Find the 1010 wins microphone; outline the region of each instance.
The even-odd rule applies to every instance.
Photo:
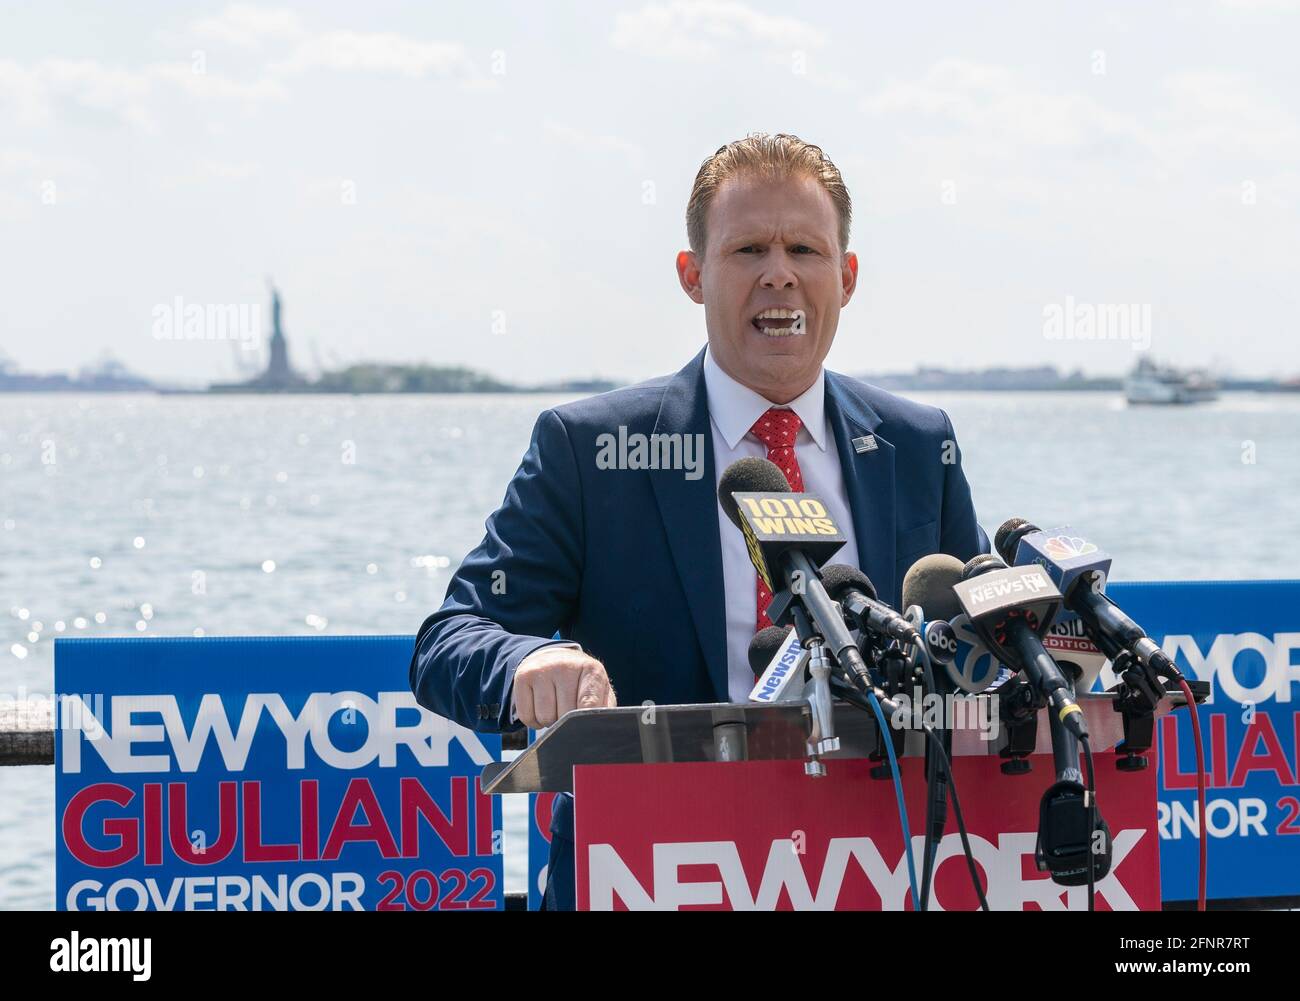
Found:
[[[788,624],[793,618],[792,607],[801,606],[840,667],[866,687],[871,684],[867,668],[840,609],[827,593],[817,569],[846,543],[824,504],[811,494],[793,494],[782,471],[770,460],[748,457],[733,462],[722,474],[718,489],[719,502],[727,516],[743,533],[752,565],[774,596],[768,613],[775,624]]]

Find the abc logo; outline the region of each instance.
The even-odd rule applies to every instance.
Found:
[[[925,631],[925,640],[928,651],[933,658],[945,663],[950,663],[955,659],[957,652],[957,641],[955,633],[948,623],[941,621],[936,621],[928,624]]]

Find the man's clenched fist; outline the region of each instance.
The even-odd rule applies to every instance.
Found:
[[[516,671],[513,684],[515,712],[518,720],[530,728],[536,729],[550,726],[569,711],[576,708],[611,708],[617,705],[615,694],[602,663],[574,648],[555,646],[540,648],[524,658]]]

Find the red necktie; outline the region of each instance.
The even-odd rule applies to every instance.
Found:
[[[804,492],[803,480],[794,447],[797,434],[803,423],[793,410],[774,407],[764,413],[752,427],[749,432],[766,446],[768,459],[781,469],[794,492]],[[766,611],[772,600],[772,592],[756,574],[757,586],[757,604],[756,631],[772,625]]]

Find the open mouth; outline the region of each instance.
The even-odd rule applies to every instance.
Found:
[[[771,308],[759,312],[750,322],[757,332],[769,337],[779,337],[798,336],[806,333],[805,313],[802,309]]]

